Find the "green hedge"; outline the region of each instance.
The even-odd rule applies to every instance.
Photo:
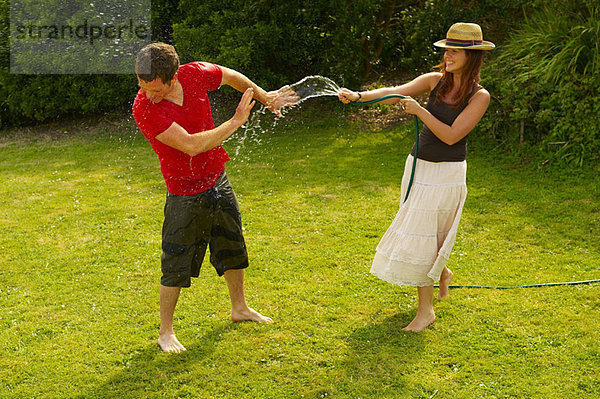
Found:
[[[439,54],[435,54],[431,42],[443,37],[449,25],[457,20],[498,20],[500,26],[518,10],[523,0],[452,1],[386,0],[293,0],[282,2],[263,0],[233,0],[226,2],[219,0],[152,0],[153,39],[175,43],[183,62],[200,59],[211,61],[240,70],[265,87],[272,88],[314,74],[326,75],[343,85],[356,87],[362,82],[394,69],[404,72],[421,70],[438,62]],[[100,112],[131,101],[137,83],[129,76],[33,76],[8,74],[8,40],[5,34],[6,44],[0,47],[0,61],[4,67],[0,72],[0,125],[10,125],[49,120],[68,115]],[[8,25],[7,0],[0,0],[0,28]]]
[[[238,69],[262,85],[273,87],[315,74],[326,75],[340,83],[349,85],[356,84],[369,74],[372,65],[392,65],[401,59],[405,38],[403,31],[403,16],[407,8],[419,2],[415,1],[379,0],[291,0],[283,2],[259,0],[207,0],[200,2],[193,0],[181,0],[179,8],[183,14],[183,20],[174,26],[174,41],[183,61],[202,59]]]
[[[137,91],[137,81],[133,75],[12,75],[2,71],[0,75],[0,126],[29,124],[35,122],[54,120],[66,116],[93,114],[120,106],[131,100]]]
[[[7,0],[0,0],[0,127],[37,123],[57,119],[68,116],[91,115],[110,110],[126,105],[132,101],[138,88],[137,81],[133,72],[133,58],[132,61],[132,75],[30,75],[9,73],[10,60],[8,27],[9,23],[9,9]],[[178,0],[152,0],[152,37],[158,40],[170,40],[172,33],[172,19],[178,16],[177,8]],[[57,0],[57,7],[62,4],[62,0]]]
[[[600,25],[600,4],[594,1],[559,0],[551,6],[544,6],[538,11],[531,14],[521,26],[499,50],[499,54],[484,70],[484,84],[494,97],[483,125],[483,131],[505,149],[532,148],[546,155],[548,161],[559,161],[576,166],[598,161],[600,152]]]
[[[442,51],[431,44],[445,37],[448,29],[454,22],[471,22],[478,23],[482,28],[484,35],[484,39],[500,45],[505,41],[507,33],[514,29],[523,18],[523,10],[536,8],[540,0],[464,0],[460,1],[452,0],[432,0],[420,2],[417,6],[412,7],[405,13],[404,22],[406,37],[406,42],[404,52],[405,61],[404,66],[421,70],[429,68],[439,63],[441,59]]]
[[[487,38],[499,42],[503,40],[509,27],[523,16],[523,7],[534,7],[538,1],[514,0],[426,0],[293,0],[282,2],[259,0],[207,0],[200,2],[192,0],[180,0],[181,22],[174,25],[174,42],[184,62],[201,59],[225,65],[242,71],[263,85],[276,86],[314,74],[325,75],[345,85],[356,85],[368,79],[373,79],[394,70],[406,75],[429,68],[439,62],[441,53],[432,46],[433,42],[444,37],[451,24],[458,21],[473,21],[483,25]]]
[[[496,43],[499,47],[489,55],[484,65],[482,84],[492,93],[492,103],[473,140],[493,140],[495,147],[512,151],[527,147],[546,154],[548,159],[578,165],[596,161],[600,152],[600,57],[600,7],[595,0],[558,0],[554,2],[515,0],[292,0],[284,2],[269,0],[152,0],[153,39],[175,43],[183,62],[200,59],[222,64],[239,70],[268,89],[315,74],[326,75],[342,85],[357,87],[367,79],[375,79],[392,71],[408,77],[427,70],[440,61],[441,53],[431,43],[444,37],[449,26],[456,21],[476,22],[483,26],[485,38]],[[134,75],[9,75],[8,1],[0,0],[0,127],[50,120],[68,115],[95,114],[131,102],[137,89]]]

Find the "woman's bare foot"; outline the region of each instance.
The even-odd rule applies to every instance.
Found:
[[[245,308],[247,309],[235,311],[232,309],[231,318],[234,322],[249,321],[254,321],[258,322],[271,323],[272,319],[268,317],[262,315],[253,309],[249,308]]]
[[[442,299],[448,296],[449,296],[449,285],[453,278],[453,274],[451,270],[445,267],[441,275],[439,285],[439,292],[437,296],[438,299]]]
[[[413,320],[407,326],[402,329],[405,331],[420,332],[432,324],[436,321],[436,317],[434,313],[428,313],[426,314],[417,314]]]
[[[179,353],[187,350],[177,339],[174,333],[167,333],[163,335],[159,335],[159,339],[157,341],[158,344],[163,351],[168,353],[172,352],[173,353]]]

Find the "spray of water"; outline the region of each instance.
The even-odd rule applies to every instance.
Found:
[[[234,157],[239,157],[241,151],[245,146],[247,140],[257,143],[261,143],[261,137],[276,126],[279,121],[290,109],[299,107],[305,101],[311,98],[327,96],[337,96],[341,89],[336,83],[329,78],[317,75],[310,75],[289,86],[296,92],[299,99],[294,105],[286,107],[281,110],[282,116],[268,118],[266,114],[270,114],[266,107],[262,106],[251,114],[250,118],[246,124],[242,126],[242,131],[236,135],[237,145],[233,152]]]
[[[317,75],[308,76],[290,86],[297,94],[300,98],[297,105],[310,98],[325,96],[337,96],[341,89],[336,83],[329,78]]]

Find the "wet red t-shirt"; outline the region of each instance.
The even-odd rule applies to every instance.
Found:
[[[168,191],[173,194],[182,195],[196,194],[205,191],[213,186],[219,175],[225,170],[225,162],[229,160],[227,152],[220,146],[192,157],[185,153],[156,140],[156,136],[168,129],[174,121],[181,126],[191,135],[215,128],[207,92],[218,88],[222,79],[222,70],[216,65],[205,62],[193,62],[179,67],[177,78],[183,87],[183,106],[164,99],[158,103],[154,104],[147,98],[145,93],[140,89],[135,99],[132,109],[133,116],[138,126],[158,156],[162,172]]]

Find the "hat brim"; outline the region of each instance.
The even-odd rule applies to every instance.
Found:
[[[443,48],[458,49],[484,50],[492,50],[495,48],[495,44],[491,42],[487,41],[482,41],[482,44],[467,46],[463,46],[447,45],[446,43],[446,39],[444,39],[434,43],[435,46]]]

